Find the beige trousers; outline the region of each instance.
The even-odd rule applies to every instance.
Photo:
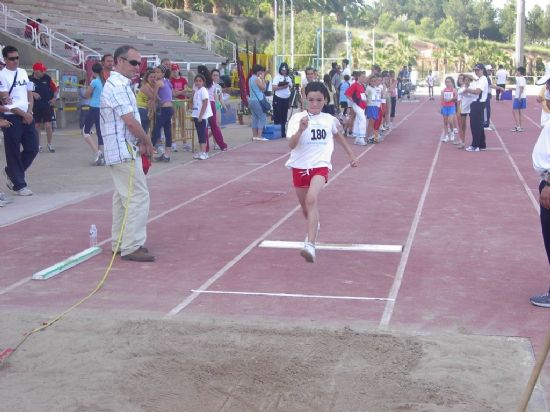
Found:
[[[128,206],[128,213],[125,228],[122,237],[120,248],[122,256],[132,253],[145,244],[146,240],[146,228],[149,210],[150,198],[145,175],[143,172],[141,158],[138,154],[136,161],[108,166],[113,179],[115,188],[113,196],[112,246],[112,250],[115,251],[117,240],[121,229],[125,211],[125,207],[129,191],[129,181],[132,167],[135,168],[133,179],[133,187]]]

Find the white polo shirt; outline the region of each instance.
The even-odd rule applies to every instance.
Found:
[[[5,106],[10,109],[17,108],[25,112],[27,111],[29,106],[28,95],[28,91],[34,91],[34,85],[29,80],[26,70],[19,68],[12,71],[5,68],[0,71],[0,92],[9,92],[9,91],[14,83],[16,72],[17,76],[16,83],[10,95],[13,103]],[[8,116],[13,115],[12,113],[6,112],[5,115]]]
[[[470,88],[475,89],[480,89],[481,91],[481,96],[479,100],[481,102],[486,102],[489,89],[488,81],[486,76],[482,75],[481,77],[472,84]]]
[[[309,120],[308,126],[302,134],[296,147],[291,151],[290,156],[285,166],[289,168],[306,169],[325,167],[332,169],[331,159],[334,148],[334,141],[333,136],[341,130],[341,126],[338,120],[334,116],[322,112],[317,115],[311,115],[304,111],[293,115],[289,122],[287,130],[287,138],[290,139],[299,129],[300,120],[307,116]]]
[[[283,76],[279,74],[277,74],[273,79],[272,83],[273,85],[277,85],[282,82],[288,82],[290,86],[283,89],[276,90],[275,92],[274,92],[277,97],[285,99],[290,97],[291,93],[290,88],[292,82],[289,76]]]

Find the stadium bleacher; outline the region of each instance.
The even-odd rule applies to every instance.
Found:
[[[1,0],[10,9],[15,10],[33,19],[41,18],[43,23],[51,30],[59,33],[79,42],[101,54],[112,53],[119,45],[131,43],[144,55],[158,56],[160,58],[168,57],[174,61],[185,62],[206,62],[210,63],[226,61],[226,57],[218,55],[196,43],[187,41],[175,31],[138,14],[118,1],[108,0],[81,1],[69,0]]]

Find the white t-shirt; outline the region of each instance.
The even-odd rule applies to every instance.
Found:
[[[426,81],[428,85],[428,86],[433,87],[434,85],[434,83],[435,79],[433,75],[429,75],[426,77]]]
[[[199,117],[202,106],[204,100],[208,100],[208,105],[207,103],[206,109],[203,116],[203,119],[208,119],[213,115],[209,99],[209,94],[207,89],[204,86],[197,90],[196,90],[193,96],[193,106],[192,117],[197,118]]]
[[[468,114],[470,113],[470,109],[471,103],[475,101],[476,100],[478,96],[474,94],[468,93],[465,92],[466,89],[464,85],[463,88],[462,86],[458,91],[458,100],[460,101],[461,107],[461,113],[464,114]]]
[[[550,170],[550,122],[546,122],[543,128],[533,149],[532,156],[533,167],[538,174],[542,176],[545,172]]]
[[[26,70],[17,67],[17,71],[11,71],[5,68],[0,71],[0,92],[8,92],[14,82],[16,72],[17,72],[17,76],[16,83],[10,95],[12,99],[13,103],[5,106],[10,109],[17,108],[25,112],[28,110],[29,103],[28,96],[28,91],[34,91],[34,85],[29,80]],[[5,112],[6,117],[13,114],[11,113]]]
[[[341,77],[343,79],[345,75],[349,75],[351,78],[351,70],[348,65],[348,67],[346,67],[346,68],[342,70]]]
[[[470,88],[475,89],[480,89],[481,91],[481,98],[478,100],[481,102],[486,102],[489,88],[488,81],[486,76],[482,75],[479,79],[472,83]],[[477,100],[477,95],[476,98]]]
[[[333,136],[339,132],[342,128],[338,120],[332,115],[325,113],[321,113],[317,115],[310,115],[307,111],[303,111],[292,116],[289,122],[287,130],[287,138],[290,139],[299,129],[300,120],[308,115],[309,121],[307,129],[303,132],[296,147],[291,151],[290,156],[285,166],[289,168],[306,169],[325,167],[332,169],[331,159],[334,148],[334,141]]]
[[[515,98],[518,98],[522,99],[527,97],[526,84],[526,82],[525,77],[521,76],[516,76],[516,81]],[[520,94],[520,91],[520,87],[522,87],[522,90]]]
[[[496,73],[497,84],[505,84],[508,76],[508,72],[504,69],[499,69]]]
[[[290,97],[291,92],[290,91],[291,84],[291,80],[289,76],[283,76],[279,74],[277,74],[273,79],[272,84],[276,86],[281,82],[286,82],[290,83],[288,87],[283,89],[279,89],[274,92],[277,97],[286,99]]]

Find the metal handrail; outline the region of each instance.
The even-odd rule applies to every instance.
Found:
[[[195,31],[201,32],[204,36],[204,44],[207,50],[212,51],[212,39],[225,43],[232,48],[232,61],[236,61],[236,44],[214,33],[212,33],[200,26],[196,24],[184,19],[167,9],[157,7],[152,3],[147,0],[139,0],[140,3],[146,3],[153,11],[153,21],[158,23],[158,14],[159,10],[163,13],[177,19],[178,23],[177,32],[183,37],[185,37],[185,26],[190,25],[193,29]],[[122,0],[126,6],[132,8],[133,0]]]
[[[23,40],[28,41],[24,36],[24,31],[28,20],[38,24],[40,28],[39,33],[32,27],[32,37],[31,41],[37,49],[45,51],[49,54],[69,63],[77,66],[83,68],[84,62],[89,58],[101,58],[100,53],[65,35],[56,31],[52,31],[47,25],[38,22],[34,19],[16,10],[7,7],[4,3],[0,3],[0,14],[4,17],[0,29]],[[70,59],[57,52],[53,49],[53,45],[54,41],[60,42],[64,45],[70,43],[71,47],[78,47],[78,61]],[[8,20],[19,22],[23,27],[23,34],[19,35],[11,32],[8,28]]]

